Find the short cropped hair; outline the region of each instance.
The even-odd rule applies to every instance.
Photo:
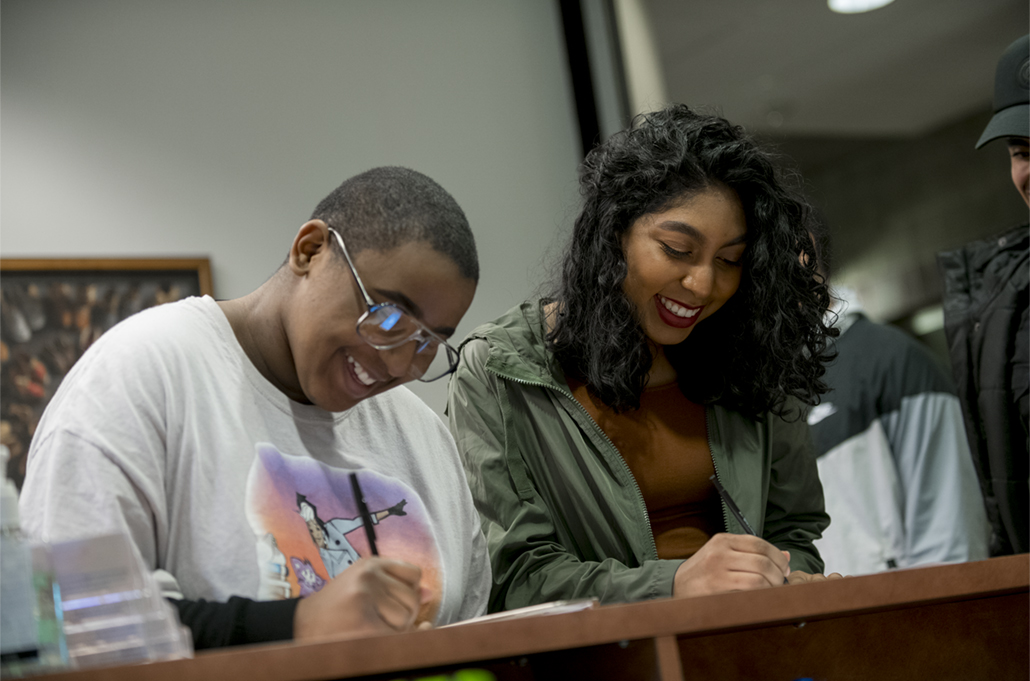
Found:
[[[756,418],[769,411],[782,416],[800,417],[797,402],[815,404],[828,387],[821,379],[828,359],[827,336],[836,334],[822,319],[831,299],[824,281],[816,275],[816,256],[806,228],[810,207],[804,197],[785,183],[770,157],[743,130],[720,117],[698,113],[681,104],[637,117],[630,128],[615,134],[588,154],[579,171],[583,205],[564,256],[560,283],[552,295],[561,310],[547,339],[565,373],[587,384],[589,390],[615,411],[637,409],[653,359],[636,309],[622,289],[628,271],[621,239],[637,218],[666,210],[710,188],[730,187],[740,199],[746,218],[747,232],[740,289],[719,311],[698,325],[682,344],[666,347],[666,355],[678,372],[681,392],[696,403],[719,403]]]
[[[453,197],[436,182],[422,173],[404,167],[377,167],[348,179],[318,204],[310,218],[322,221],[340,232],[352,257],[367,248],[383,252],[413,241],[425,241],[439,252],[451,258],[463,276],[477,282],[479,277],[478,257],[474,238],[465,215]]]

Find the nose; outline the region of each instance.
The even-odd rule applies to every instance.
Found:
[[[386,350],[380,350],[379,353],[391,377],[396,378],[401,378],[409,375],[409,371],[415,356],[418,345],[417,339],[403,344],[398,347]]]
[[[681,280],[681,284],[683,288],[692,293],[696,298],[704,300],[710,296],[715,286],[715,271],[711,264],[700,264],[691,266],[686,274]]]

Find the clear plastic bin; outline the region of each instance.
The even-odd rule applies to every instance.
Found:
[[[72,663],[78,667],[109,666],[192,656],[192,638],[188,629],[182,626],[174,609],[163,597],[128,536],[117,534],[52,544],[51,549],[56,576],[60,589],[67,647]]]

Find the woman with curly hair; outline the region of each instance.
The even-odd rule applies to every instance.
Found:
[[[526,303],[472,332],[462,345],[462,361],[450,384],[449,417],[488,542],[494,578],[490,609],[496,611],[559,599],[587,597],[616,602],[747,589],[819,579],[824,565],[812,543],[829,523],[801,409],[821,395],[828,329],[822,320],[830,295],[815,271],[815,255],[806,228],[809,206],[780,180],[769,157],[737,126],[679,105],[643,117],[590,152],[579,171],[583,206],[564,257],[560,283],[551,297]],[[749,535],[726,510],[710,478],[713,474],[729,492],[758,536]]]

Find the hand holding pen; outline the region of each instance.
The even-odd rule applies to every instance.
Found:
[[[327,582],[319,591],[299,600],[294,614],[293,631],[295,640],[311,640],[344,634],[378,634],[412,629],[416,624],[420,611],[430,594],[421,585],[422,572],[419,566],[399,560],[379,557],[372,515],[369,511],[356,476],[351,473],[351,485],[359,515],[362,520],[372,555],[356,561]],[[376,513],[378,520],[387,515],[406,515],[404,508],[406,502],[402,500],[392,507]]]
[[[745,531],[749,535],[758,537],[757,533],[743,515],[732,498],[718,480],[716,475],[713,474],[710,479],[725,504],[730,512]],[[789,583],[787,575],[783,576],[783,584]]]
[[[782,584],[792,584],[843,578],[838,572],[829,575],[817,574],[812,574],[799,570],[790,570],[789,565],[789,552],[779,550],[759,537],[756,532],[744,516],[732,498],[719,481],[716,476],[712,475],[710,480],[725,503],[727,508],[748,535],[716,535],[713,540],[720,537],[742,537],[749,536],[754,538],[748,540],[755,549],[775,559],[779,557],[776,552],[785,557],[785,562],[782,580]],[[728,539],[724,541],[734,542],[741,547],[741,540]],[[780,565],[780,560],[774,560],[775,565]]]
[[[751,534],[718,533],[711,537],[698,552],[681,564],[674,575],[673,597],[704,595],[731,591],[742,591],[781,585],[790,573],[789,555],[753,533]],[[746,532],[750,525],[741,515],[739,521]]]

